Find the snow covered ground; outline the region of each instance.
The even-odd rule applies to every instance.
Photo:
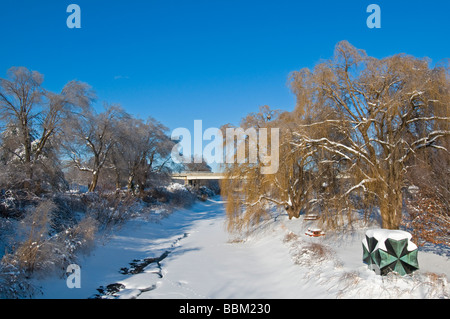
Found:
[[[177,211],[157,223],[139,219],[131,220],[109,240],[95,249],[91,254],[80,259],[81,275],[81,288],[68,289],[65,278],[46,279],[39,282],[43,293],[36,298],[196,298],[343,298],[450,298],[448,279],[450,275],[449,258],[429,252],[419,252],[419,270],[411,276],[400,277],[395,275],[377,276],[362,263],[362,249],[361,240],[365,229],[346,235],[328,235],[315,239],[304,235],[305,231],[312,224],[301,219],[289,221],[285,216],[266,222],[249,236],[241,237],[226,232],[224,206],[219,196],[204,202],[199,202],[189,209]]]

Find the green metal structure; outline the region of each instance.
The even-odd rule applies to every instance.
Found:
[[[401,275],[411,274],[411,273],[419,268],[417,257],[418,257],[418,251],[417,246],[410,241],[411,235],[408,233],[403,231],[381,230],[367,231],[363,244],[363,261],[367,264],[370,269],[374,270],[377,274],[384,275],[394,271]]]

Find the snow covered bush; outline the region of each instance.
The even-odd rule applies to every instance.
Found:
[[[294,263],[301,266],[310,267],[320,266],[322,264],[330,262],[333,266],[337,267],[341,264],[335,255],[334,251],[328,246],[322,243],[318,242],[308,242],[303,240],[296,234],[292,232],[288,232],[284,237],[283,242],[289,244],[291,257],[293,259]]]
[[[68,264],[75,263],[80,253],[86,252],[93,246],[98,224],[96,220],[90,217],[83,217],[78,220],[74,216],[69,223],[67,215],[75,212],[69,209],[61,214],[60,209],[61,205],[56,205],[51,199],[40,199],[36,205],[29,205],[24,211],[23,216],[14,222],[2,219],[4,224],[10,228],[8,242],[2,243],[6,252],[0,261],[0,298],[23,298],[30,297],[37,291],[30,283],[30,279],[51,275],[62,276]],[[56,228],[54,221],[58,221]]]
[[[162,203],[172,207],[180,207],[178,208],[188,207],[194,203],[196,199],[195,191],[189,189],[185,186],[178,183],[172,183],[167,186],[155,187],[147,191],[147,195],[151,198],[153,203]]]
[[[423,246],[427,243],[440,244],[450,246],[450,214],[446,206],[435,193],[421,189],[411,198],[406,200],[407,215],[402,224],[412,233],[415,240],[419,246]]]
[[[29,209],[21,224],[20,230],[24,237],[24,239],[20,244],[14,254],[18,263],[18,266],[27,272],[31,273],[35,270],[44,268],[49,260],[50,248],[46,243],[47,235],[50,229],[50,222],[52,213],[56,207],[52,201],[43,201],[35,208]]]
[[[36,290],[29,282],[24,271],[18,267],[16,262],[12,259],[10,255],[5,255],[0,262],[0,299],[9,299],[28,298],[32,297]]]
[[[57,206],[55,210],[52,215],[51,225],[52,229],[52,233],[58,233],[66,229],[75,225],[79,220],[86,213],[88,205],[88,201],[83,200],[83,196],[78,194],[66,193],[57,193],[50,197],[54,204]]]
[[[293,254],[294,262],[300,265],[311,266],[322,263],[328,261],[332,261],[333,257],[333,251],[325,245],[318,243],[306,243],[303,245],[299,246],[297,251]]]
[[[85,217],[75,225],[57,234],[50,239],[51,242],[55,243],[54,253],[57,253],[61,260],[60,264],[67,265],[76,262],[77,258],[80,253],[87,253],[93,248],[98,228],[98,222],[94,219],[90,217]]]
[[[86,215],[97,221],[100,229],[109,229],[115,226],[119,226],[132,217],[134,214],[133,206],[138,205],[139,199],[128,193],[124,194],[108,193],[103,194],[95,193],[89,193],[87,200],[88,202]]]

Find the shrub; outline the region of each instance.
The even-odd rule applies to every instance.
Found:
[[[450,246],[450,214],[446,205],[437,195],[429,190],[423,190],[423,189],[406,201],[406,205],[408,213],[408,217],[403,224],[407,230],[411,232],[416,243],[420,246],[424,246],[427,242],[435,244],[441,244]]]
[[[111,193],[107,194],[99,194],[91,195],[87,208],[86,215],[98,222],[98,227],[104,230],[109,229],[115,226],[120,226],[127,220],[133,216],[133,206],[139,204],[139,199],[135,198],[132,194]]]
[[[28,298],[32,297],[36,290],[29,282],[26,275],[24,271],[18,267],[17,263],[11,255],[8,254],[4,256],[0,262],[0,299],[7,299]]]

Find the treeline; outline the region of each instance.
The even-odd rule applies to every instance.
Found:
[[[174,144],[168,135],[166,127],[151,117],[146,120],[135,118],[116,105],[104,104],[104,110],[99,113],[93,107],[95,96],[94,92],[88,84],[77,81],[69,81],[59,93],[47,91],[43,85],[43,75],[35,71],[31,71],[23,67],[13,67],[8,72],[8,77],[0,80],[0,104],[2,129],[0,143],[0,188],[5,189],[25,189],[37,194],[42,192],[67,190],[69,183],[89,184],[88,190],[94,192],[101,180],[104,188],[118,188],[127,187],[130,192],[142,191],[150,184],[154,184],[168,175],[171,169],[170,152]]]
[[[223,194],[229,199],[226,206],[230,230],[243,230],[260,222],[267,214],[267,204],[277,205],[292,218],[309,212],[320,215],[323,226],[338,229],[350,224],[356,218],[355,211],[363,212],[361,218],[375,218],[378,213],[382,228],[397,229],[403,225],[413,232],[420,229],[418,236],[437,242],[448,242],[449,235],[450,161],[449,151],[450,143],[450,78],[448,65],[438,64],[432,67],[429,60],[401,54],[382,59],[370,57],[363,51],[344,41],[337,44],[333,58],[319,63],[313,68],[292,72],[289,79],[290,86],[297,99],[296,108],[291,112],[272,110],[266,106],[244,118],[239,126],[246,128],[280,128],[280,162],[277,174],[261,174],[261,164],[248,163],[226,166],[229,176],[246,176],[246,179],[230,178],[222,184]],[[407,207],[410,214],[404,215]]]
[[[30,297],[39,292],[39,288],[32,285],[30,279],[49,274],[64,276],[67,265],[77,262],[78,256],[94,247],[98,236],[109,233],[134,216],[155,218],[152,213],[156,207],[164,213],[157,215],[162,218],[174,208],[190,206],[200,195],[211,195],[207,190],[189,191],[182,187],[167,188],[172,170],[196,169],[195,165],[184,168],[171,161],[170,153],[176,142],[171,140],[165,126],[151,117],[145,120],[134,117],[119,106],[105,103],[100,113],[93,106],[96,98],[93,90],[88,84],[78,81],[69,81],[58,94],[43,87],[43,75],[23,67],[14,67],[7,71],[7,78],[0,78],[0,299]],[[205,163],[201,163],[202,169],[210,169]]]

